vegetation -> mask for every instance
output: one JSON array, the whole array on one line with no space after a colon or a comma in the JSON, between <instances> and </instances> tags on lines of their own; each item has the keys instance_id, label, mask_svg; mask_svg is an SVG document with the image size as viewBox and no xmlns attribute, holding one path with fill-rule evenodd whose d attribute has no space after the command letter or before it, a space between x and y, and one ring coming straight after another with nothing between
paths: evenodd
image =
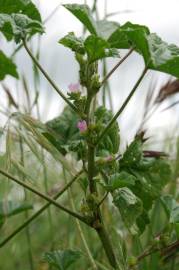
<instances>
[{"instance_id":1,"label":"vegetation","mask_svg":"<svg viewBox=\"0 0 179 270\"><path fill-rule=\"evenodd\" d=\"M157 93L149 89L143 118L137 133L123 152L120 148L120 127L117 121L127 107L147 72L153 70L163 72L179 79L179 47L165 42L156 34L151 33L148 27L127 22L123 26L114 21L95 19L96 1L91 11L87 5L69 4L63 6L81 22L84 28L84 34L78 38L73 31L59 40L59 46L63 45L73 51L76 60L79 66L79 83L70 84L68 94L64 93L44 69L40 63L39 52L33 54L28 43L34 35L44 34L45 30L40 13L35 5L29 0L7 0L0 0L0 30L4 38L9 42L15 42L16 47L10 58L0 50L0 80L4 80L8 74L22 83L21 99L16 99L8 86L2 82L2 87L7 96L9 107L0 110L7 120L1 131L2 142L6 141L6 151L1 151L0 162L0 227L1 231L0 242L0 250L1 256L0 269L57 269L61 270L72 269L114 269L171 270L178 269L179 223L179 209L177 185L179 152L178 140L172 150L173 144L166 140L164 147L169 149L169 153L151 150L150 138L146 137L145 124L163 102L178 93L178 79L170 81ZM109 79L117 69L133 52L139 53L144 59L144 69L122 105L115 114L106 105L106 99L111 97L112 91L109 86ZM39 77L41 73L64 101L66 105L60 116L44 123L41 120L39 107L40 87ZM31 93L28 84L27 76L18 73L15 56L23 47L33 63L35 96ZM107 73L106 57L119 58L118 64ZM100 76L99 67L100 60L103 65L103 77ZM120 52L123 48L128 50L125 56L121 59Z\"/></svg>"}]
</instances>

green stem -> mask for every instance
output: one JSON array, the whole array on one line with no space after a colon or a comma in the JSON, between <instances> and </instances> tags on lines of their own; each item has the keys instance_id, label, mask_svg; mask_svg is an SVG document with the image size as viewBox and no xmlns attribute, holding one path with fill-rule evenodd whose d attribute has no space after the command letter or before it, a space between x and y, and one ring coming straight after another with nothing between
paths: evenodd
<instances>
[{"instance_id":1,"label":"green stem","mask_svg":"<svg viewBox=\"0 0 179 270\"><path fill-rule=\"evenodd\" d=\"M30 217L22 224L15 230L6 238L0 243L0 248L2 247L8 242L15 236L25 228L34 220L50 206L53 203L49 202L47 203L35 213ZM82 171L81 171L70 181L69 182L69 183L65 185L65 187L56 194L53 198L53 200L57 200L71 185L75 182L77 178L81 175Z\"/></svg>"},{"instance_id":2,"label":"green stem","mask_svg":"<svg viewBox=\"0 0 179 270\"><path fill-rule=\"evenodd\" d=\"M30 268L32 270L34 269L33 258L32 251L32 247L30 233L30 229L28 225L26 228L25 234L26 232L26 237L28 248L28 256ZM22 166L24 166L24 152L22 139L20 136L19 141L20 150L21 162ZM24 187L25 202L27 199L27 191ZM27 219L29 216L28 210L26 211L25 212L25 218ZM23 181L25 181L24 175L23 177Z\"/></svg>"},{"instance_id":3,"label":"green stem","mask_svg":"<svg viewBox=\"0 0 179 270\"><path fill-rule=\"evenodd\" d=\"M81 116L80 112L78 110L68 99L62 92L55 83L49 76L45 70L43 68L38 61L34 56L28 47L25 40L23 40L23 45L25 49L31 58L32 60L42 73L45 77L55 90L62 98L75 112Z\"/></svg>"},{"instance_id":4,"label":"green stem","mask_svg":"<svg viewBox=\"0 0 179 270\"><path fill-rule=\"evenodd\" d=\"M112 69L104 78L101 83L101 86L104 85L109 78L116 70L128 57L134 50L134 48L131 48L127 54L115 65Z\"/></svg>"},{"instance_id":5,"label":"green stem","mask_svg":"<svg viewBox=\"0 0 179 270\"><path fill-rule=\"evenodd\" d=\"M116 259L111 242L108 236L108 234L106 230L105 229L103 224L101 224L96 230L97 233L100 239L106 254L110 264L114 269L118 269L118 265Z\"/></svg>"},{"instance_id":6,"label":"green stem","mask_svg":"<svg viewBox=\"0 0 179 270\"><path fill-rule=\"evenodd\" d=\"M138 87L140 83L144 77L148 69L149 68L145 67L141 75L136 83L128 96L121 107L115 115L111 120L109 123L103 131L99 137L96 143L97 146L101 140L105 135L117 119L126 107L132 97L136 91L136 90Z\"/></svg>"},{"instance_id":7,"label":"green stem","mask_svg":"<svg viewBox=\"0 0 179 270\"><path fill-rule=\"evenodd\" d=\"M93 210L93 214L94 218L92 226L96 231L100 239L110 264L114 269L118 269L118 264L116 259L115 254L113 250L112 245L104 226L102 216L99 208ZM96 193L97 195L97 190L95 180L94 182L95 166L95 147L93 144L92 146L90 142L91 141L87 142L88 146L88 175L89 189L91 194ZM88 116L88 111L87 114Z\"/></svg>"},{"instance_id":8,"label":"green stem","mask_svg":"<svg viewBox=\"0 0 179 270\"><path fill-rule=\"evenodd\" d=\"M28 184L16 178L7 172L1 169L0 170L0 174L1 174L7 177L11 180L15 182L20 185L29 190L33 193L44 199L54 205L58 208L74 217L75 218L79 219L79 220L88 225L89 225L89 221L84 217L78 214L63 206L47 195L35 189Z\"/></svg>"},{"instance_id":9,"label":"green stem","mask_svg":"<svg viewBox=\"0 0 179 270\"><path fill-rule=\"evenodd\" d=\"M83 244L85 249L90 262L92 267L92 269L96 270L98 269L92 255L87 243L86 239L79 221L76 218L75 220L77 227L78 230ZM68 190L68 195L72 210L75 211L76 211L76 209L73 197L72 191L72 187L70 186ZM65 169L63 169L64 175L65 180L66 180L66 176Z\"/></svg>"}]
</instances>

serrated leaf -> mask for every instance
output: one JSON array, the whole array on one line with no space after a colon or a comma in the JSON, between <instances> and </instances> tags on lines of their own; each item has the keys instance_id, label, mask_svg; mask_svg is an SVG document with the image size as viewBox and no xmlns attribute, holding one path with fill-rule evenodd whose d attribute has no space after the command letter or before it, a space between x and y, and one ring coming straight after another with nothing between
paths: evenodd
<instances>
[{"instance_id":1,"label":"serrated leaf","mask_svg":"<svg viewBox=\"0 0 179 270\"><path fill-rule=\"evenodd\" d=\"M69 48L73 51L80 54L84 54L85 52L85 50L82 38L77 38L74 33L75 32L71 32L66 35L66 36L59 40L59 43Z\"/></svg>"},{"instance_id":2,"label":"serrated leaf","mask_svg":"<svg viewBox=\"0 0 179 270\"><path fill-rule=\"evenodd\" d=\"M168 218L170 223L179 223L179 203L177 203L177 201L170 195L165 195L161 197L161 199L162 205L163 205Z\"/></svg>"},{"instance_id":3,"label":"serrated leaf","mask_svg":"<svg viewBox=\"0 0 179 270\"><path fill-rule=\"evenodd\" d=\"M107 57L119 57L119 56L118 52L114 49L110 48L110 47L107 41L106 41L100 37L93 35L89 35L91 36L88 36L84 43L85 48L87 52L88 56L90 62L93 62L100 59Z\"/></svg>"},{"instance_id":4,"label":"serrated leaf","mask_svg":"<svg viewBox=\"0 0 179 270\"><path fill-rule=\"evenodd\" d=\"M4 79L6 75L10 75L16 78L18 78L18 74L16 69L16 65L12 62L12 60L5 55L1 50L0 53L0 80L3 80Z\"/></svg>"},{"instance_id":5,"label":"serrated leaf","mask_svg":"<svg viewBox=\"0 0 179 270\"><path fill-rule=\"evenodd\" d=\"M76 262L82 255L83 254L79 251L72 250L68 249L70 250L59 250L45 253L44 258L44 260L48 262L50 266L56 267L54 268L60 270L65 270L69 268L69 266Z\"/></svg>"},{"instance_id":6,"label":"serrated leaf","mask_svg":"<svg viewBox=\"0 0 179 270\"><path fill-rule=\"evenodd\" d=\"M149 63L149 68L152 69L170 74L179 78L179 68L178 70L179 62L179 47L178 47L173 44L168 44L155 34L151 34L146 37L148 45L148 50L149 54L148 57L144 57L146 65ZM142 52L143 56L147 55L147 53L143 49Z\"/></svg>"},{"instance_id":7,"label":"serrated leaf","mask_svg":"<svg viewBox=\"0 0 179 270\"><path fill-rule=\"evenodd\" d=\"M32 19L27 16L23 14L16 14L12 13L14 14L0 14L0 30L4 35L8 41L12 40L14 38L17 44L20 40L26 37L26 35L33 35L36 33L42 33L45 31L44 30L40 22Z\"/></svg>"},{"instance_id":8,"label":"serrated leaf","mask_svg":"<svg viewBox=\"0 0 179 270\"><path fill-rule=\"evenodd\" d=\"M179 63L179 48L173 44L168 44L165 42L158 36L154 33L150 33L149 29L146 26L134 24L128 22L120 27L114 32L111 35L108 39L109 44L110 43L111 47L124 49L132 47L143 56L146 66L150 69L159 71L167 73L174 76L179 77L179 71L178 67Z\"/></svg>"},{"instance_id":9,"label":"serrated leaf","mask_svg":"<svg viewBox=\"0 0 179 270\"><path fill-rule=\"evenodd\" d=\"M0 0L0 13L9 14L16 13L20 13L26 15L30 18L37 21L41 22L41 17L39 12L35 5L29 0Z\"/></svg>"},{"instance_id":10,"label":"serrated leaf","mask_svg":"<svg viewBox=\"0 0 179 270\"><path fill-rule=\"evenodd\" d=\"M141 43L140 39L142 35L146 33L149 34L149 30L146 26L135 24L133 24L129 22L127 22L112 33L110 37L108 39L109 44L110 42L111 47L121 49L125 49L135 46L138 48L136 45L137 41ZM134 42L132 39L133 35L134 36L136 37L136 41Z\"/></svg>"},{"instance_id":11,"label":"serrated leaf","mask_svg":"<svg viewBox=\"0 0 179 270\"><path fill-rule=\"evenodd\" d=\"M120 166L123 167L138 167L139 163L140 163L143 156L142 146L142 142L140 138L136 138L135 140L131 142L131 143L127 148L123 155L122 159L120 161Z\"/></svg>"},{"instance_id":12,"label":"serrated leaf","mask_svg":"<svg viewBox=\"0 0 179 270\"><path fill-rule=\"evenodd\" d=\"M73 4L64 4L66 5L62 5L73 14L88 30L91 34L95 34L96 36L97 32L96 27L96 23L92 16L91 12L88 6L87 5Z\"/></svg>"},{"instance_id":13,"label":"serrated leaf","mask_svg":"<svg viewBox=\"0 0 179 270\"><path fill-rule=\"evenodd\" d=\"M107 191L113 191L119 188L125 187L129 187L134 185L135 183L136 177L135 177L132 175L124 171L123 172L112 174L114 175L110 175L109 180L109 182L104 186Z\"/></svg>"},{"instance_id":14,"label":"serrated leaf","mask_svg":"<svg viewBox=\"0 0 179 270\"><path fill-rule=\"evenodd\" d=\"M108 131L99 144L97 150L101 152L102 150L109 151L109 153L113 153L113 154L117 153L119 149L120 139L119 131L119 127L117 122L115 122L111 128ZM113 115L111 111L106 109L104 106L99 106L95 112L96 122L100 131L104 129L105 127L109 122L112 119Z\"/></svg>"},{"instance_id":15,"label":"serrated leaf","mask_svg":"<svg viewBox=\"0 0 179 270\"><path fill-rule=\"evenodd\" d=\"M79 131L77 127L78 118L76 114L75 114L68 105L67 107L65 107L62 113L59 117L57 117L46 123L47 128L49 128L49 132L51 130L55 133L56 137L56 142L51 140L51 139L49 136L48 138L57 148L58 150L64 154L66 153L66 151L64 147L70 144L74 141L78 141L80 139L80 135Z\"/></svg>"},{"instance_id":16,"label":"serrated leaf","mask_svg":"<svg viewBox=\"0 0 179 270\"><path fill-rule=\"evenodd\" d=\"M144 231L145 227L149 222L149 218L147 215L148 211L152 208L153 202L159 198L163 189L170 179L171 174L171 170L169 165L165 159L155 158L144 158L142 149L143 147L141 139L138 136L129 146L125 152L122 158L119 162L120 166L120 170L126 171L128 173L132 175L136 178L135 184L130 186L130 190L142 201L143 207L143 211L141 215L137 218L136 223L141 233Z\"/></svg>"},{"instance_id":17,"label":"serrated leaf","mask_svg":"<svg viewBox=\"0 0 179 270\"><path fill-rule=\"evenodd\" d=\"M128 228L132 227L135 223L136 219L140 216L143 210L142 201L128 188L124 187L117 190L115 194L114 192L113 198L113 202L118 209L124 222Z\"/></svg>"}]
</instances>

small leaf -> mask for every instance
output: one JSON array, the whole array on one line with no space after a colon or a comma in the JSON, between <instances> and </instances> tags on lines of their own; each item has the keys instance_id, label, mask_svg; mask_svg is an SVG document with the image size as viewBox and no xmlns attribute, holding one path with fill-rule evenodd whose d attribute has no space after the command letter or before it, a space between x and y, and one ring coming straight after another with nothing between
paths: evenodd
<instances>
[{"instance_id":1,"label":"small leaf","mask_svg":"<svg viewBox=\"0 0 179 270\"><path fill-rule=\"evenodd\" d=\"M40 22L35 20L33 20L27 16L23 14L14 14L14 13L10 15L8 14L0 14L0 30L4 35L8 41L12 40L14 38L17 44L21 39L25 38L27 34L32 36L33 35L36 33L42 33L45 31L44 30Z\"/></svg>"},{"instance_id":2,"label":"small leaf","mask_svg":"<svg viewBox=\"0 0 179 270\"><path fill-rule=\"evenodd\" d=\"M10 75L16 78L18 78L18 74L16 70L16 66L12 61L12 60L5 55L1 50L0 53L0 80L3 80L4 79L6 75Z\"/></svg>"},{"instance_id":3,"label":"small leaf","mask_svg":"<svg viewBox=\"0 0 179 270\"><path fill-rule=\"evenodd\" d=\"M59 43L69 48L73 51L80 54L84 54L85 52L85 50L82 38L77 38L74 33L75 32L71 32L69 33L63 38L59 40Z\"/></svg>"},{"instance_id":4,"label":"small leaf","mask_svg":"<svg viewBox=\"0 0 179 270\"><path fill-rule=\"evenodd\" d=\"M132 225L134 225L136 220L141 214L143 210L142 201L137 197L135 195L131 190L125 187L123 188L121 188L116 191L113 196L113 202L118 209L124 222L128 228L132 227Z\"/></svg>"},{"instance_id":5,"label":"small leaf","mask_svg":"<svg viewBox=\"0 0 179 270\"><path fill-rule=\"evenodd\" d=\"M88 6L87 5L71 4L66 4L64 5L63 5L66 9L70 11L78 20L82 22L82 23L88 30L91 34L95 34L96 36L97 32L96 27L96 23L92 16L91 12Z\"/></svg>"},{"instance_id":6,"label":"small leaf","mask_svg":"<svg viewBox=\"0 0 179 270\"><path fill-rule=\"evenodd\" d=\"M88 57L90 62L93 62L100 59L107 57L119 57L119 56L118 52L114 49L110 48L110 47L107 41L106 41L100 37L93 35L89 35L91 36L88 36L84 43L86 51L87 51Z\"/></svg>"},{"instance_id":7,"label":"small leaf","mask_svg":"<svg viewBox=\"0 0 179 270\"><path fill-rule=\"evenodd\" d=\"M135 177L132 175L124 171L123 172L117 173L114 174L109 177L109 181L107 185L105 185L105 189L108 191L113 191L119 188L124 187L129 187L134 185L135 183L136 177Z\"/></svg>"},{"instance_id":8,"label":"small leaf","mask_svg":"<svg viewBox=\"0 0 179 270\"><path fill-rule=\"evenodd\" d=\"M69 266L76 262L82 255L83 254L79 251L72 250L68 249L70 250L61 250L49 252L45 253L44 258L44 260L48 262L50 266L54 266L55 268L56 269L61 270L65 270L69 268Z\"/></svg>"}]
</instances>

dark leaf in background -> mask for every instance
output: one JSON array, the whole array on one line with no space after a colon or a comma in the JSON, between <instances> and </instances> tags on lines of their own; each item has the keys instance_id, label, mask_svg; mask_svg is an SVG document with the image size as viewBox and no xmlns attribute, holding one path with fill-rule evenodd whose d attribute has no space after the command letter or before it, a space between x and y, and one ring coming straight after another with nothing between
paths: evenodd
<instances>
[{"instance_id":1,"label":"dark leaf in background","mask_svg":"<svg viewBox=\"0 0 179 270\"><path fill-rule=\"evenodd\" d=\"M69 266L76 262L82 255L83 254L79 251L72 250L68 249L70 250L59 250L45 253L44 258L44 260L48 262L50 266L54 266L55 268L56 269L61 270L65 270L69 268Z\"/></svg>"},{"instance_id":2,"label":"dark leaf in background","mask_svg":"<svg viewBox=\"0 0 179 270\"><path fill-rule=\"evenodd\" d=\"M0 80L3 80L4 79L6 75L10 75L16 78L18 78L18 74L16 69L16 65L12 62L12 60L5 55L1 50L0 53Z\"/></svg>"}]
</instances>

